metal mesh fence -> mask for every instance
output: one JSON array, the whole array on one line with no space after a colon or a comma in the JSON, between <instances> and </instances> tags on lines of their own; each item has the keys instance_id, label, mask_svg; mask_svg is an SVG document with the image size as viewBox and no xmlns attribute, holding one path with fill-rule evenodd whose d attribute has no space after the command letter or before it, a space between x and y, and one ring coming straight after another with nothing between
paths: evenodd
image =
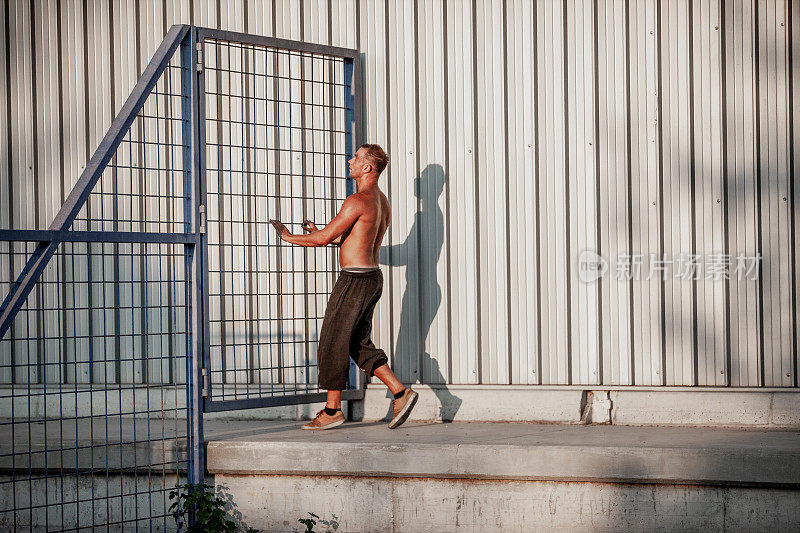
<instances>
[{"instance_id":1,"label":"metal mesh fence","mask_svg":"<svg viewBox=\"0 0 800 533\"><path fill-rule=\"evenodd\" d=\"M187 428L186 381L189 349L187 283L183 245L163 244L62 243L0 345L0 526L14 529L75 530L130 527L168 529L173 526L167 494L187 471ZM7 290L34 249L34 242L0 242L1 286ZM89 280L87 264L91 263L94 278Z\"/></svg>"},{"instance_id":2,"label":"metal mesh fence","mask_svg":"<svg viewBox=\"0 0 800 533\"><path fill-rule=\"evenodd\" d=\"M346 78L346 60L336 56L207 38L203 48L205 104L209 274L210 370L212 400L234 400L293 395L317 391L317 336L338 267L338 252L332 247L315 249L291 246L279 240L268 220L281 219L293 233L303 233L300 223L309 218L321 227L335 216L347 193L347 97L352 80Z\"/></svg>"},{"instance_id":3,"label":"metal mesh fence","mask_svg":"<svg viewBox=\"0 0 800 533\"><path fill-rule=\"evenodd\" d=\"M296 232L305 218L323 225L334 216L347 193L346 163L353 139L353 50L348 57L306 49L318 46L284 42L280 49L263 44L264 38L221 39L219 31L176 26L170 30L48 230L0 229L0 292L6 296L0 308L0 527L18 530L174 529L168 493L185 481L203 481L202 411L253 406L234 403L277 398L272 404L314 401L316 389L316 337L338 268L335 248L294 248L280 242L267 220L278 217ZM205 402L201 397L201 365L216 386Z\"/></svg>"},{"instance_id":4,"label":"metal mesh fence","mask_svg":"<svg viewBox=\"0 0 800 533\"><path fill-rule=\"evenodd\" d=\"M187 156L191 140L190 135L189 94L182 94L182 84L192 70L181 66L180 57L176 54L139 111L120 145L72 226L73 230L136 232L182 233L190 231L191 161Z\"/></svg>"},{"instance_id":5,"label":"metal mesh fence","mask_svg":"<svg viewBox=\"0 0 800 533\"><path fill-rule=\"evenodd\" d=\"M175 530L168 493L187 480L190 462L188 389L192 347L191 246L170 241L189 233L192 207L189 97L185 83L193 69L177 50L144 102L70 227L71 233L59 235L60 243L0 341L0 529L67 531L122 530ZM42 244L21 234L0 241L0 296L15 290L24 270ZM124 236L134 231L139 237Z\"/></svg>"}]
</instances>

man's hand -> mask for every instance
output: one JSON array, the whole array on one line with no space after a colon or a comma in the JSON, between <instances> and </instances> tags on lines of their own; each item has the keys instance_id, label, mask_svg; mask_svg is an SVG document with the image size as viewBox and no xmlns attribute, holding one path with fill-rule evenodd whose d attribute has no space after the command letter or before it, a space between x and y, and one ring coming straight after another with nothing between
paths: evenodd
<instances>
[{"instance_id":1,"label":"man's hand","mask_svg":"<svg viewBox=\"0 0 800 533\"><path fill-rule=\"evenodd\" d=\"M292 235L286 227L280 220L270 219L269 223L270 222L275 229L280 239L286 241L288 237Z\"/></svg>"},{"instance_id":2,"label":"man's hand","mask_svg":"<svg viewBox=\"0 0 800 533\"><path fill-rule=\"evenodd\" d=\"M310 233L319 230L313 222L309 220L305 220L302 224L302 228L306 231Z\"/></svg>"},{"instance_id":3,"label":"man's hand","mask_svg":"<svg viewBox=\"0 0 800 533\"><path fill-rule=\"evenodd\" d=\"M306 232L311 233L319 231L318 227L310 220L305 220L301 226ZM336 246L341 246L341 242L342 236L339 236L330 243Z\"/></svg>"}]
</instances>

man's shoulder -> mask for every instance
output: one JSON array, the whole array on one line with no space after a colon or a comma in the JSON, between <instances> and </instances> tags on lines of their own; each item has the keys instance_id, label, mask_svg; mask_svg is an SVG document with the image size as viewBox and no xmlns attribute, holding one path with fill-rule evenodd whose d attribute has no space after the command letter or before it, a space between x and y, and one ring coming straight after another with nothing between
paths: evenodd
<instances>
[{"instance_id":1,"label":"man's shoulder","mask_svg":"<svg viewBox=\"0 0 800 533\"><path fill-rule=\"evenodd\" d=\"M361 216L370 210L370 206L368 200L361 195L361 193L354 193L344 199L344 201L341 210L349 212L352 215Z\"/></svg>"},{"instance_id":2,"label":"man's shoulder","mask_svg":"<svg viewBox=\"0 0 800 533\"><path fill-rule=\"evenodd\" d=\"M366 205L368 200L364 195L364 193L356 192L346 197L344 201L344 205L348 205L351 207L362 207Z\"/></svg>"},{"instance_id":3,"label":"man's shoulder","mask_svg":"<svg viewBox=\"0 0 800 533\"><path fill-rule=\"evenodd\" d=\"M373 208L377 202L382 202L385 200L385 196L379 191L367 191L365 192L357 192L352 194L345 199L345 203L350 203L353 207L357 206L365 208Z\"/></svg>"},{"instance_id":4,"label":"man's shoulder","mask_svg":"<svg viewBox=\"0 0 800 533\"><path fill-rule=\"evenodd\" d=\"M371 219L384 211L383 196L380 192L372 191L356 192L346 198L345 202L348 210L360 217L364 217L367 219Z\"/></svg>"}]
</instances>

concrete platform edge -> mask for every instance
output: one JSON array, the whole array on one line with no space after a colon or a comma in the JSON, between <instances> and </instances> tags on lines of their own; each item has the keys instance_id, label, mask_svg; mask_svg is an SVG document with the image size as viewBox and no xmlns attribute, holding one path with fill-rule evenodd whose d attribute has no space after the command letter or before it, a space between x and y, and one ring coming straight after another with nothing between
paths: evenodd
<instances>
[{"instance_id":1,"label":"concrete platform edge","mask_svg":"<svg viewBox=\"0 0 800 533\"><path fill-rule=\"evenodd\" d=\"M688 387L677 390L635 389L582 388L501 387L422 385L411 385L421 395L411 420L532 422L576 424L585 422L594 400L593 422L608 423L620 425L656 425L775 428L800 429L800 392L796 389L761 391L754 389L742 390L710 389L696 390ZM354 420L384 420L390 408L390 399L386 388L371 384L366 390L365 399L352 405ZM608 408L608 413L597 412L597 401L604 398L601 408Z\"/></svg>"},{"instance_id":2,"label":"concrete platform edge","mask_svg":"<svg viewBox=\"0 0 800 533\"><path fill-rule=\"evenodd\" d=\"M210 473L250 475L333 475L340 476L499 479L692 484L720 486L747 486L800 487L800 450L777 453L749 449L634 447L531 446L458 444L454 445L314 442L263 442L218 441L207 444L207 468Z\"/></svg>"}]
</instances>

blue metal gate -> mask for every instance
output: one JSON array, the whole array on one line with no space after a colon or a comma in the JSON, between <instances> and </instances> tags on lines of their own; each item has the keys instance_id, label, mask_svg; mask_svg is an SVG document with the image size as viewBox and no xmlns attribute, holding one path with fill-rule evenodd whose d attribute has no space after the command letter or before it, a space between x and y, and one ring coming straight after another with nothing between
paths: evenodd
<instances>
[{"instance_id":1,"label":"blue metal gate","mask_svg":"<svg viewBox=\"0 0 800 533\"><path fill-rule=\"evenodd\" d=\"M358 54L352 50L210 29L197 30L199 108L202 149L199 164L206 179L201 183L200 200L205 208L203 282L207 288L203 305L207 330L203 368L205 411L215 411L324 401L325 394L317 388L316 336L338 267L335 248L320 249L293 247L280 242L268 221L272 218L283 220L294 233L302 233L301 223L308 218L320 224L334 217L345 196L352 191L347 162L360 139ZM343 399L363 399L362 374L351 365L351 388L343 392Z\"/></svg>"}]
</instances>

